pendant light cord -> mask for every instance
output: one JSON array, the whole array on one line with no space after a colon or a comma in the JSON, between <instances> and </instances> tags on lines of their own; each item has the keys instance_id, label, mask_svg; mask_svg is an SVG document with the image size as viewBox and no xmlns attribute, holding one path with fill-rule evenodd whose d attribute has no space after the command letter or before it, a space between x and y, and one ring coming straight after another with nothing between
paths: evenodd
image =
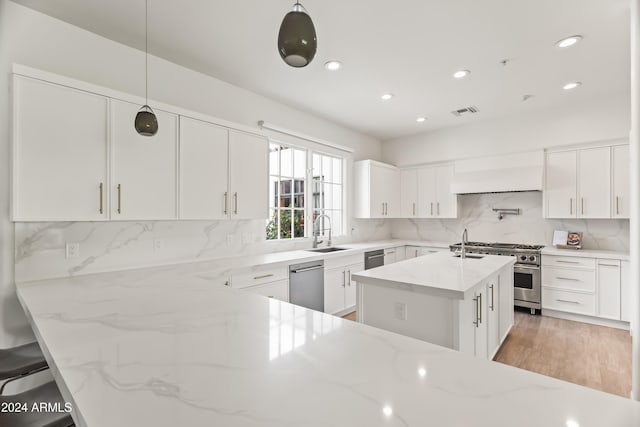
<instances>
[{"instance_id":1,"label":"pendant light cord","mask_svg":"<svg viewBox=\"0 0 640 427\"><path fill-rule=\"evenodd\" d=\"M148 0L145 0L145 105L148 105Z\"/></svg>"}]
</instances>

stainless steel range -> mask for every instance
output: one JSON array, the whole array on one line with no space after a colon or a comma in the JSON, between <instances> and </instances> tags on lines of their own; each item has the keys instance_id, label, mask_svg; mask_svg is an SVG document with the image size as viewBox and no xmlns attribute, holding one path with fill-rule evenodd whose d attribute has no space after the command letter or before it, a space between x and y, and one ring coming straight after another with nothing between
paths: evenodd
<instances>
[{"instance_id":1,"label":"stainless steel range","mask_svg":"<svg viewBox=\"0 0 640 427\"><path fill-rule=\"evenodd\" d=\"M517 306L530 308L531 314L535 314L536 309L541 309L541 282L540 267L541 249L545 246L537 245L530 245L503 243L465 242L465 249L467 253L513 256L517 258L514 268L514 305ZM450 245L450 251L460 251L462 248L462 243Z\"/></svg>"}]
</instances>

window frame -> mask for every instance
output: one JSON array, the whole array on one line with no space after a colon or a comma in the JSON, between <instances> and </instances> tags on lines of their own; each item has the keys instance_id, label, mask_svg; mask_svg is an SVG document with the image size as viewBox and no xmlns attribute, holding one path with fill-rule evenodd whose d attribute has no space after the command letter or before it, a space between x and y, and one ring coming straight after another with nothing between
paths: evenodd
<instances>
[{"instance_id":1,"label":"window frame","mask_svg":"<svg viewBox=\"0 0 640 427\"><path fill-rule=\"evenodd\" d=\"M280 228L280 217L278 217L277 232L277 238L273 239L268 239L265 231L265 240L268 242L298 242L313 239L314 225L312 221L312 216L314 212L313 205L313 154L338 159L341 163L341 183L339 184L342 188L341 201L342 207L340 210L341 232L338 236L334 232L332 223L332 237L346 236L348 203L347 205L347 185L348 181L347 168L349 157L320 149L304 144L290 142L286 139L282 139L273 137L269 137L269 146L276 145L292 149L304 151L306 162L304 184L304 197L305 201L304 212L305 223L304 232L304 236L299 237L295 237L292 229L292 237L288 238L282 238ZM271 174L271 159L269 158L268 172L269 188L272 184L271 178L277 176ZM282 177L281 162L280 155L278 158L278 183ZM270 199L268 209L271 215L272 209L279 211L278 205L272 208ZM267 225L271 218L271 217L267 219ZM295 212L295 207L290 209ZM294 183L296 178L292 177ZM277 193L274 197L278 198ZM337 183L330 183L334 185Z\"/></svg>"}]
</instances>

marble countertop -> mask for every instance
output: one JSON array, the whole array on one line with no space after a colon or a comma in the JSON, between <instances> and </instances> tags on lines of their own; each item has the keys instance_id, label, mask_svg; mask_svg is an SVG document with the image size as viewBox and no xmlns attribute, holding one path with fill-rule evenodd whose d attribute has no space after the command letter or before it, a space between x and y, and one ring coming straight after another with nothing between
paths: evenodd
<instances>
[{"instance_id":1,"label":"marble countertop","mask_svg":"<svg viewBox=\"0 0 640 427\"><path fill-rule=\"evenodd\" d=\"M606 259L610 259L629 260L629 252L593 249L582 249L578 250L572 249L561 249L551 246L542 248L541 254L544 255L552 255L576 257L588 257Z\"/></svg>"},{"instance_id":2,"label":"marble countertop","mask_svg":"<svg viewBox=\"0 0 640 427\"><path fill-rule=\"evenodd\" d=\"M371 426L508 427L572 426L589 427L626 427L640 425L640 403L496 363L484 361L435 345L268 298L215 285L187 265L108 273L17 284L18 295L64 396L73 404L78 427L134 426L139 427L211 426L282 427ZM436 254L420 259L438 259Z\"/></svg>"},{"instance_id":3,"label":"marble countertop","mask_svg":"<svg viewBox=\"0 0 640 427\"><path fill-rule=\"evenodd\" d=\"M353 274L353 279L360 283L393 287L457 299L463 299L469 296L473 289L489 277L505 267L515 263L515 258L495 255L482 255L482 259L469 257L463 259L456 257L450 252L441 252L392 264Z\"/></svg>"}]
</instances>

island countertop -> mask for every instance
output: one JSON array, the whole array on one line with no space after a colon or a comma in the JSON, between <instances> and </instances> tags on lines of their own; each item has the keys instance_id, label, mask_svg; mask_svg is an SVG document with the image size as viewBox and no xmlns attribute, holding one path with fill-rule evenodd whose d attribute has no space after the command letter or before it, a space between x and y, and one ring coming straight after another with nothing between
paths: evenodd
<instances>
[{"instance_id":1,"label":"island countertop","mask_svg":"<svg viewBox=\"0 0 640 427\"><path fill-rule=\"evenodd\" d=\"M192 272L185 265L16 284L18 295L65 398L72 403L78 427L103 427L124 426L147 427L255 426L270 427L370 426L510 427L516 424L527 427L578 425L582 427L627 427L640 425L640 403L496 363L481 360L439 346L267 298L212 284L201 271Z\"/></svg>"},{"instance_id":2,"label":"island countertop","mask_svg":"<svg viewBox=\"0 0 640 427\"><path fill-rule=\"evenodd\" d=\"M450 252L440 252L356 273L352 275L353 279L360 283L392 287L456 299L464 299L469 296L475 287L485 280L505 267L515 263L515 258L502 256L490 255L471 255L464 259L455 256Z\"/></svg>"}]
</instances>

